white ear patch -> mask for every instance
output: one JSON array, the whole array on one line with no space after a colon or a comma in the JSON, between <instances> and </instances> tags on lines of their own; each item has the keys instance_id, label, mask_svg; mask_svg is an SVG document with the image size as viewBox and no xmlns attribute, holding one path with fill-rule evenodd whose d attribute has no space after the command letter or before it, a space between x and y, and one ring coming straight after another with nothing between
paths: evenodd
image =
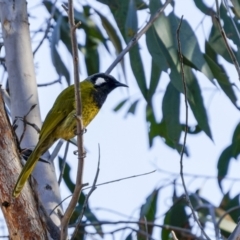
<instances>
[{"instance_id":1,"label":"white ear patch","mask_svg":"<svg viewBox=\"0 0 240 240\"><path fill-rule=\"evenodd\" d=\"M100 77L96 79L98 80L95 81L95 85L99 86L103 84L104 83L106 83L105 79Z\"/></svg>"}]
</instances>

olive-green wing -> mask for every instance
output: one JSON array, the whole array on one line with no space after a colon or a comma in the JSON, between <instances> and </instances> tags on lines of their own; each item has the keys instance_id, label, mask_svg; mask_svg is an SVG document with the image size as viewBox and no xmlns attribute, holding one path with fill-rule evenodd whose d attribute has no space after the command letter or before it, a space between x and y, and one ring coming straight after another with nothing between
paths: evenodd
<instances>
[{"instance_id":1,"label":"olive-green wing","mask_svg":"<svg viewBox=\"0 0 240 240\"><path fill-rule=\"evenodd\" d=\"M52 108L47 115L44 122L40 132L39 139L39 140L44 141L55 129L68 115L71 112L75 109L75 98L74 85L71 85L60 93L55 102ZM89 94L90 91L93 87L92 83L87 80L84 81L79 84L84 89L80 90L85 94L82 94L82 98L83 100L86 96L87 97L85 93Z\"/></svg>"},{"instance_id":2,"label":"olive-green wing","mask_svg":"<svg viewBox=\"0 0 240 240\"><path fill-rule=\"evenodd\" d=\"M52 108L47 115L45 119L42 127L40 132L39 139L40 140L44 141L55 129L59 124L61 122L65 119L68 114L69 113L74 110L74 85L71 85L60 93L60 94L55 101L53 106Z\"/></svg>"}]
</instances>

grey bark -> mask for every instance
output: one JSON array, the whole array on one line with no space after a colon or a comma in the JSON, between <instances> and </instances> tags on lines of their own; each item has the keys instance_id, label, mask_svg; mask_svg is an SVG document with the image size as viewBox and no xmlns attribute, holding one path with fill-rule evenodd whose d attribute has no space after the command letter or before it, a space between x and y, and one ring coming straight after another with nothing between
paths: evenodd
<instances>
[{"instance_id":1,"label":"grey bark","mask_svg":"<svg viewBox=\"0 0 240 240\"><path fill-rule=\"evenodd\" d=\"M6 63L9 79L9 83L11 104L10 108L13 121L17 117L24 117L35 104L37 105L27 116L26 120L37 125L39 127L41 127L41 123L38 98L37 88L34 68L29 29L29 24L27 14L27 5L24 0L12 1L2 0L0 3L0 13L6 58ZM61 201L59 189L56 177L54 165L50 161L50 164L44 163L38 163L34 172L33 175L37 182L37 192L47 212L50 213L55 206ZM19 139L23 132L24 132L24 136L20 144L21 148L30 148L36 145L38 138L38 134L36 130L27 124L24 131L24 124L20 121L16 121L18 126L16 132ZM51 216L52 219L57 226L60 226L60 220L57 214L58 210L62 211L60 206ZM29 188L25 187L19 198L21 198ZM19 174L20 170L16 172Z\"/></svg>"}]
</instances>

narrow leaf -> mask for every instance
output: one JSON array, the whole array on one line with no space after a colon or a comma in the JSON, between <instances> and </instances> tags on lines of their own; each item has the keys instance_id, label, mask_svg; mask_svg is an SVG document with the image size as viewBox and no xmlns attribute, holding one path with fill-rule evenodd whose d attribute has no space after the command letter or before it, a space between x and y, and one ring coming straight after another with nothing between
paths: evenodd
<instances>
[{"instance_id":1,"label":"narrow leaf","mask_svg":"<svg viewBox=\"0 0 240 240\"><path fill-rule=\"evenodd\" d=\"M66 67L59 54L56 47L57 47L59 41L60 35L60 26L62 21L62 17L60 16L57 21L57 22L54 27L54 29L52 33L50 42L51 54L52 61L57 73L61 76L63 75L65 77L68 84L69 86L70 84L70 75L67 68Z\"/></svg>"},{"instance_id":2,"label":"narrow leaf","mask_svg":"<svg viewBox=\"0 0 240 240\"><path fill-rule=\"evenodd\" d=\"M225 177L227 175L231 159L232 159L232 145L231 145L226 148L225 149L221 154L218 160L217 166L218 174L218 183L221 190L223 191L222 186L222 181Z\"/></svg>"},{"instance_id":3,"label":"narrow leaf","mask_svg":"<svg viewBox=\"0 0 240 240\"><path fill-rule=\"evenodd\" d=\"M140 215L140 221L143 222L147 221L148 222L154 222L155 220L156 215L157 211L158 190L154 190L147 198L145 203L141 206ZM147 233L150 235L152 235L153 231L153 227L152 226L148 226L147 229ZM139 229L145 232L146 232L146 229L145 224L139 224ZM142 235L140 234L142 233L138 233L138 239L146 239L146 237Z\"/></svg>"},{"instance_id":4,"label":"narrow leaf","mask_svg":"<svg viewBox=\"0 0 240 240\"><path fill-rule=\"evenodd\" d=\"M188 101L192 111L198 123L201 128L207 135L212 140L212 136L209 124L206 108L205 108L201 91L199 84L195 76L192 72L192 71L189 67L185 67L184 70L185 78L187 86L188 92Z\"/></svg>"},{"instance_id":5,"label":"narrow leaf","mask_svg":"<svg viewBox=\"0 0 240 240\"><path fill-rule=\"evenodd\" d=\"M122 46L121 40L117 33L117 29L115 29L109 20L103 15L98 11L95 8L95 11L99 16L101 20L103 26L108 35L110 40L115 48L117 54L121 53L123 49ZM125 75L125 70L124 57L121 61L121 64L123 72Z\"/></svg>"},{"instance_id":6,"label":"narrow leaf","mask_svg":"<svg viewBox=\"0 0 240 240\"><path fill-rule=\"evenodd\" d=\"M125 104L129 99L129 98L122 100L113 110L116 112L120 110Z\"/></svg>"},{"instance_id":7,"label":"narrow leaf","mask_svg":"<svg viewBox=\"0 0 240 240\"><path fill-rule=\"evenodd\" d=\"M179 118L180 112L180 94L172 84L171 81L168 85L164 95L162 104L163 120L166 124L166 129L168 137L173 143L176 149L177 149L180 153L181 149L179 142L181 134L181 127Z\"/></svg>"},{"instance_id":8,"label":"narrow leaf","mask_svg":"<svg viewBox=\"0 0 240 240\"><path fill-rule=\"evenodd\" d=\"M136 110L137 104L139 103L139 99L138 99L134 101L131 105L127 112L127 114L130 113L134 115Z\"/></svg>"},{"instance_id":9,"label":"narrow leaf","mask_svg":"<svg viewBox=\"0 0 240 240\"><path fill-rule=\"evenodd\" d=\"M204 57L208 63L211 69L213 74L217 81L219 85L224 92L234 105L235 107L239 109L239 108L237 105L237 98L233 89L233 83L232 85L224 69L221 65L222 64L218 63L217 56L215 52L207 42L206 43L206 54L204 54Z\"/></svg>"},{"instance_id":10,"label":"narrow leaf","mask_svg":"<svg viewBox=\"0 0 240 240\"><path fill-rule=\"evenodd\" d=\"M141 56L139 50L139 45L137 44L131 49L129 53L130 57L130 61L132 69L133 72L138 85L140 90L142 93L143 97L147 100L147 90L145 74L143 65Z\"/></svg>"}]
</instances>

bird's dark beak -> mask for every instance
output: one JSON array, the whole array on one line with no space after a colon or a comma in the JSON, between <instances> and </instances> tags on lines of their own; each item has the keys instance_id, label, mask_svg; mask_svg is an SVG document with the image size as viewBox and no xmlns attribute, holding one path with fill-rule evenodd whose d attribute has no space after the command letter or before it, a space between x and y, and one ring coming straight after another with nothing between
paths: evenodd
<instances>
[{"instance_id":1,"label":"bird's dark beak","mask_svg":"<svg viewBox=\"0 0 240 240\"><path fill-rule=\"evenodd\" d=\"M116 82L116 87L129 87L127 85L119 82Z\"/></svg>"}]
</instances>

